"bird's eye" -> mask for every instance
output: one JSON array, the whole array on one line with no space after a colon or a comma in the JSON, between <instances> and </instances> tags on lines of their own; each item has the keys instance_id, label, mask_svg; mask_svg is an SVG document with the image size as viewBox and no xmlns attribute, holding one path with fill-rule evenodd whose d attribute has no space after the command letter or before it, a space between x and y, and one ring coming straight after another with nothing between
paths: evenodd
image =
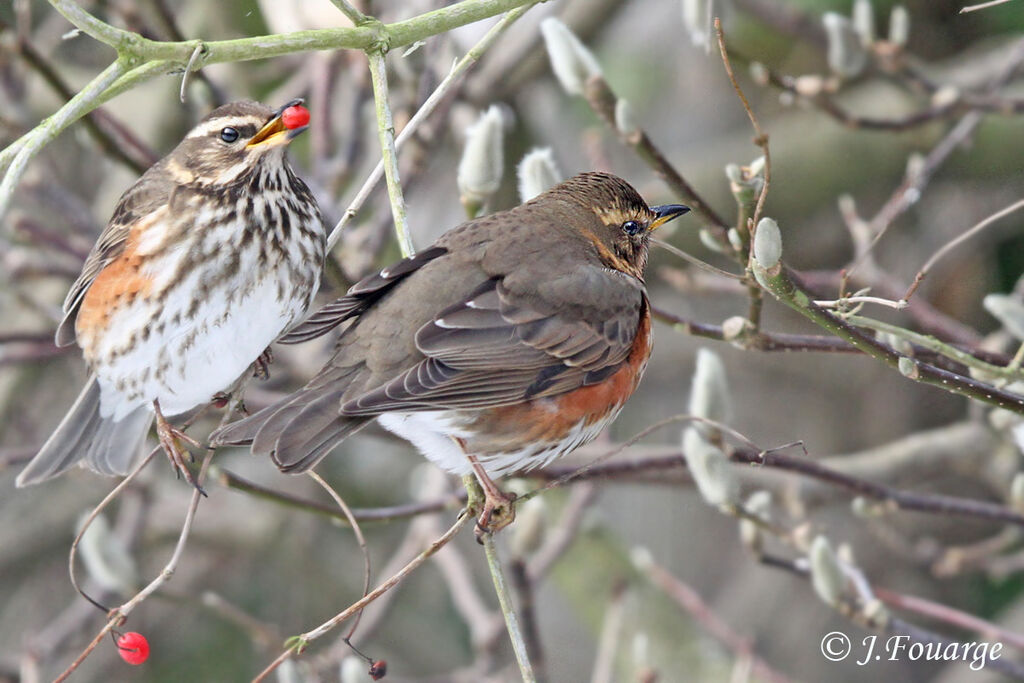
<instances>
[{"instance_id":1,"label":"bird's eye","mask_svg":"<svg viewBox=\"0 0 1024 683\"><path fill-rule=\"evenodd\" d=\"M239 136L239 132L235 128L229 127L225 127L220 133L220 137L224 142L229 143L233 143L238 140Z\"/></svg>"},{"instance_id":2,"label":"bird's eye","mask_svg":"<svg viewBox=\"0 0 1024 683\"><path fill-rule=\"evenodd\" d=\"M640 222L633 220L623 222L622 229L627 235L634 236L641 232L643 230L643 226Z\"/></svg>"}]
</instances>

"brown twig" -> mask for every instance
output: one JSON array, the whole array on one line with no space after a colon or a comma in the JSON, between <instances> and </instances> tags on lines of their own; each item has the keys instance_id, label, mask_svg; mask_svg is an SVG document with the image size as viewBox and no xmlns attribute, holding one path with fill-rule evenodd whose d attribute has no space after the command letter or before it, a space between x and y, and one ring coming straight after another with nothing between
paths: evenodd
<instances>
[{"instance_id":1,"label":"brown twig","mask_svg":"<svg viewBox=\"0 0 1024 683\"><path fill-rule=\"evenodd\" d=\"M720 17L715 17L714 26L723 64L730 81L748 117L755 132L754 144L760 147L765 160L764 181L751 222L752 224L751 235L752 239L754 230L761 217L771 182L771 160L768 135L764 132L743 91L737 80L729 59Z\"/></svg>"},{"instance_id":2,"label":"brown twig","mask_svg":"<svg viewBox=\"0 0 1024 683\"><path fill-rule=\"evenodd\" d=\"M227 487L247 493L283 505L330 517L344 523L348 523L348 519L333 506L308 500L253 483L227 470L218 469L216 473L217 481ZM374 508L351 508L352 518L360 522L388 522L415 517L421 515L453 510L465 503L465 492L458 492L437 500Z\"/></svg>"},{"instance_id":3,"label":"brown twig","mask_svg":"<svg viewBox=\"0 0 1024 683\"><path fill-rule=\"evenodd\" d=\"M543 645L538 626L535 605L535 596L534 585L529 576L526 563L522 558L514 558L510 564L511 584L518 598L518 612L521 629L529 660L533 668L534 675L538 683L542 683L547 680L546 669L546 662Z\"/></svg>"},{"instance_id":4,"label":"brown twig","mask_svg":"<svg viewBox=\"0 0 1024 683\"><path fill-rule=\"evenodd\" d=\"M395 574L372 591L323 624L311 631L296 637L293 644L281 654L253 679L253 683L264 681L285 661L303 650L311 642L333 629L364 608L396 585L449 542L471 519L470 515L462 514L448 531Z\"/></svg>"},{"instance_id":5,"label":"brown twig","mask_svg":"<svg viewBox=\"0 0 1024 683\"><path fill-rule=\"evenodd\" d=\"M716 614L694 589L684 583L658 564L651 560L643 570L652 583L659 588L680 607L692 616L695 621L708 633L721 642L739 658L748 660L757 678L782 683L790 679L772 667L754 651L750 639L737 634L729 624Z\"/></svg>"},{"instance_id":6,"label":"brown twig","mask_svg":"<svg viewBox=\"0 0 1024 683\"><path fill-rule=\"evenodd\" d=\"M707 226L718 240L728 246L725 234L728 225L665 156L642 129L625 133L618 130L615 120L615 111L618 98L602 75L596 75L589 78L585 85L584 96L591 109L619 136L622 141L636 152L680 199L688 203L692 210L703 218Z\"/></svg>"},{"instance_id":7,"label":"brown twig","mask_svg":"<svg viewBox=\"0 0 1024 683\"><path fill-rule=\"evenodd\" d=\"M364 535L352 511L342 497L318 474L314 470L310 470L306 473L327 492L342 511L354 533L361 551L364 563L364 575L363 596L365 597L369 590L371 578L371 562L369 552ZM348 640L352 638L359 624L362 614L362 609L356 615L348 634L344 637Z\"/></svg>"},{"instance_id":8,"label":"brown twig","mask_svg":"<svg viewBox=\"0 0 1024 683\"><path fill-rule=\"evenodd\" d=\"M932 255L919 270L912 283L903 297L903 301L909 301L923 280L937 262L952 250L985 228L1006 216L1024 207L1024 200L1020 200L987 217L945 244Z\"/></svg>"},{"instance_id":9,"label":"brown twig","mask_svg":"<svg viewBox=\"0 0 1024 683\"><path fill-rule=\"evenodd\" d=\"M1019 649L1024 649L1024 635L1009 630L991 622L954 608L922 598L896 592L885 588L875 587L873 591L874 595L887 605L952 625L978 634L985 638L1008 644Z\"/></svg>"}]
</instances>

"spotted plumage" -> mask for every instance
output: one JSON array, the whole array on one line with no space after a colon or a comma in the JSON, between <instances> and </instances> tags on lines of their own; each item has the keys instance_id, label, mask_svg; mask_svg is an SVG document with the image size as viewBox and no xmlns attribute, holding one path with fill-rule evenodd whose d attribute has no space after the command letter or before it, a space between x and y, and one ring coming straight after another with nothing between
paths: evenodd
<instances>
[{"instance_id":1,"label":"spotted plumage","mask_svg":"<svg viewBox=\"0 0 1024 683\"><path fill-rule=\"evenodd\" d=\"M23 486L54 476L78 461L103 474L125 474L155 414L162 442L173 450L177 435L162 419L189 411L231 386L280 334L302 319L317 289L325 251L325 235L318 207L306 185L294 174L285 157L286 145L303 129L287 130L281 122L281 112L254 102L241 101L219 107L199 123L169 155L155 164L122 196L64 303L64 317L55 336L59 346L77 341L93 375L81 396L53 435L17 480Z\"/></svg>"}]
</instances>

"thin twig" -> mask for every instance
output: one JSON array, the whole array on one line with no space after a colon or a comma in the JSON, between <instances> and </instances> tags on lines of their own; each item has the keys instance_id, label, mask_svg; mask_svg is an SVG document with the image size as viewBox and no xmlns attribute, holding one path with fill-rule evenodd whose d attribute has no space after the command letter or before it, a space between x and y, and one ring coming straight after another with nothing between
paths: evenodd
<instances>
[{"instance_id":1,"label":"thin twig","mask_svg":"<svg viewBox=\"0 0 1024 683\"><path fill-rule=\"evenodd\" d=\"M1024 649L1024 635L1004 628L999 625L946 605L922 598L904 594L880 587L873 587L874 595L887 605L911 612L967 630L976 632L984 638L1008 644L1018 649Z\"/></svg>"},{"instance_id":2,"label":"thin twig","mask_svg":"<svg viewBox=\"0 0 1024 683\"><path fill-rule=\"evenodd\" d=\"M204 46L201 41L197 41L194 50L187 63L184 71L182 75L179 94L179 101L184 104L186 101L186 92L189 76L195 68L195 64L204 51Z\"/></svg>"},{"instance_id":3,"label":"thin twig","mask_svg":"<svg viewBox=\"0 0 1024 683\"><path fill-rule=\"evenodd\" d=\"M990 1L964 7L958 12L961 14L972 12L988 8L1009 2L1011 0L988 0Z\"/></svg>"},{"instance_id":4,"label":"thin twig","mask_svg":"<svg viewBox=\"0 0 1024 683\"><path fill-rule=\"evenodd\" d=\"M851 303L870 303L885 306L897 310L903 310L907 305L906 300L895 301L879 297L859 295L853 295L834 300L815 300L814 304L823 308L840 308Z\"/></svg>"},{"instance_id":5,"label":"thin twig","mask_svg":"<svg viewBox=\"0 0 1024 683\"><path fill-rule=\"evenodd\" d=\"M348 0L330 0L335 6L338 9L355 25L358 25L368 20L366 16L352 5Z\"/></svg>"},{"instance_id":6,"label":"thin twig","mask_svg":"<svg viewBox=\"0 0 1024 683\"><path fill-rule=\"evenodd\" d=\"M510 11L476 43L452 69L416 112L395 139L395 146L398 150L418 129L459 82L468 69L475 64L503 33L533 5L531 3ZM361 209L363 205L384 174L384 164L381 160L367 178L339 221L332 230L328 238L328 250L332 249L340 238L342 231Z\"/></svg>"},{"instance_id":7,"label":"thin twig","mask_svg":"<svg viewBox=\"0 0 1024 683\"><path fill-rule=\"evenodd\" d=\"M109 66L73 97L42 125L19 139L0 154L0 169L6 168L6 172L0 185L0 218L6 213L15 187L26 169L28 163L43 147L54 139L64 127L93 109L93 103L102 92L106 90L128 71L127 61L119 58ZM17 150L7 166L6 154L11 148Z\"/></svg>"},{"instance_id":8,"label":"thin twig","mask_svg":"<svg viewBox=\"0 0 1024 683\"><path fill-rule=\"evenodd\" d=\"M651 559L649 563L642 569L652 583L658 587L670 598L685 611L707 632L728 647L736 656L749 661L757 678L779 683L791 680L774 669L754 651L750 639L737 634L729 624L716 614L697 592Z\"/></svg>"},{"instance_id":9,"label":"thin twig","mask_svg":"<svg viewBox=\"0 0 1024 683\"><path fill-rule=\"evenodd\" d=\"M381 149L385 177L397 239L403 256L408 257L416 253L409 231L406 206L400 180L393 119L389 101L386 61L383 51L367 51L373 88L379 141Z\"/></svg>"},{"instance_id":10,"label":"thin twig","mask_svg":"<svg viewBox=\"0 0 1024 683\"><path fill-rule=\"evenodd\" d=\"M200 488L216 449L211 447L206 449L206 453L200 468L178 539L173 552L161 572L147 585L126 602L108 612L108 621L93 640L53 683L59 683L67 679L101 641L106 634L123 623L134 609L157 590L172 577L182 556L190 534L200 499L206 496ZM132 477L142 470L149 461L160 449L156 448L133 471L131 476L127 477L95 508L78 534L69 552L69 571L74 585L75 549L92 521L127 485ZM233 415L233 410L226 410L218 426L225 426ZM194 415L185 423L185 427L191 424L205 412L207 406Z\"/></svg>"},{"instance_id":11,"label":"thin twig","mask_svg":"<svg viewBox=\"0 0 1024 683\"><path fill-rule=\"evenodd\" d=\"M613 585L611 594L606 602L606 606L600 629L595 660L591 676L590 683L611 683L615 680L614 675L615 656L622 640L622 631L627 584L622 580Z\"/></svg>"},{"instance_id":12,"label":"thin twig","mask_svg":"<svg viewBox=\"0 0 1024 683\"><path fill-rule=\"evenodd\" d=\"M306 473L325 490L342 510L357 539L364 561L364 577L363 596L365 597L369 591L371 576L371 564L369 552L364 535L352 511L342 497L318 474L314 470L310 470ZM351 639L358 625L363 611L359 610L346 638Z\"/></svg>"},{"instance_id":13,"label":"thin twig","mask_svg":"<svg viewBox=\"0 0 1024 683\"><path fill-rule=\"evenodd\" d=\"M521 676L524 683L536 683L536 678L530 660L525 640L511 598L509 590L500 561L497 554L492 534L484 534L482 539L488 566L503 615Z\"/></svg>"},{"instance_id":14,"label":"thin twig","mask_svg":"<svg viewBox=\"0 0 1024 683\"><path fill-rule=\"evenodd\" d=\"M219 483L230 488L283 505L305 511L328 516L342 523L349 523L348 518L333 506L312 501L262 486L247 480L227 470L217 468L214 476ZM458 509L465 503L465 495L463 491L442 499L374 508L351 508L353 519L361 522L390 522L428 514Z\"/></svg>"},{"instance_id":15,"label":"thin twig","mask_svg":"<svg viewBox=\"0 0 1024 683\"><path fill-rule=\"evenodd\" d=\"M637 154L661 179L667 186L683 200L687 202L695 213L701 216L718 241L724 245L729 245L726 236L727 224L675 167L642 129L624 133L618 130L615 120L615 113L618 97L601 74L589 77L584 86L584 96L591 109L617 134L624 144L629 145Z\"/></svg>"},{"instance_id":16,"label":"thin twig","mask_svg":"<svg viewBox=\"0 0 1024 683\"><path fill-rule=\"evenodd\" d=\"M513 559L510 566L511 582L518 596L519 612L522 632L528 658L531 663L537 681L541 683L547 679L545 670L546 666L543 644L537 623L536 606L536 593L534 584L529 575L526 562L520 557Z\"/></svg>"},{"instance_id":17,"label":"thin twig","mask_svg":"<svg viewBox=\"0 0 1024 683\"><path fill-rule=\"evenodd\" d=\"M903 298L904 302L909 301L933 266L949 252L993 223L1010 214L1024 207L1024 200L1020 200L982 220L966 231L944 245L933 254L925 263L918 272Z\"/></svg>"},{"instance_id":18,"label":"thin twig","mask_svg":"<svg viewBox=\"0 0 1024 683\"><path fill-rule=\"evenodd\" d=\"M764 132L745 95L737 80L730 62L725 44L725 39L720 18L716 17L714 21L714 26L723 63L730 81L751 123L756 135L754 143L760 147L765 158L764 180L752 219L752 223L755 228L760 219L770 186L771 180L771 160L768 137ZM750 234L753 238L753 230Z\"/></svg>"},{"instance_id":19,"label":"thin twig","mask_svg":"<svg viewBox=\"0 0 1024 683\"><path fill-rule=\"evenodd\" d=\"M259 683L264 680L286 660L299 653L311 642L325 634L361 610L402 581L413 571L447 544L470 520L471 516L463 514L456 521L443 535L395 574L361 599L318 627L293 639L294 643L253 679L253 683Z\"/></svg>"}]
</instances>

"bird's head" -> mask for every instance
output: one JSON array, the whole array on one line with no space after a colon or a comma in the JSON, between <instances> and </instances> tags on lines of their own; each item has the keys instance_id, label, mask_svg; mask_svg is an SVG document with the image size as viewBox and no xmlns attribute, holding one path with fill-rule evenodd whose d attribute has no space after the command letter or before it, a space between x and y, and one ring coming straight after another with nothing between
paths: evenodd
<instances>
[{"instance_id":1,"label":"bird's head","mask_svg":"<svg viewBox=\"0 0 1024 683\"><path fill-rule=\"evenodd\" d=\"M286 166L284 151L290 142L307 129L308 113L301 105L302 100L296 99L276 110L254 101L239 101L226 104L214 110L196 125L167 158L168 170L176 181L183 184L227 186L246 178L258 170L274 171Z\"/></svg>"},{"instance_id":2,"label":"bird's head","mask_svg":"<svg viewBox=\"0 0 1024 683\"><path fill-rule=\"evenodd\" d=\"M597 247L602 260L609 266L642 279L643 272L647 262L651 233L661 225L689 211L687 206L672 204L650 207L630 184L618 177L607 173L591 172L578 175L553 188L548 192L562 199L574 202L580 206L577 228Z\"/></svg>"}]
</instances>

